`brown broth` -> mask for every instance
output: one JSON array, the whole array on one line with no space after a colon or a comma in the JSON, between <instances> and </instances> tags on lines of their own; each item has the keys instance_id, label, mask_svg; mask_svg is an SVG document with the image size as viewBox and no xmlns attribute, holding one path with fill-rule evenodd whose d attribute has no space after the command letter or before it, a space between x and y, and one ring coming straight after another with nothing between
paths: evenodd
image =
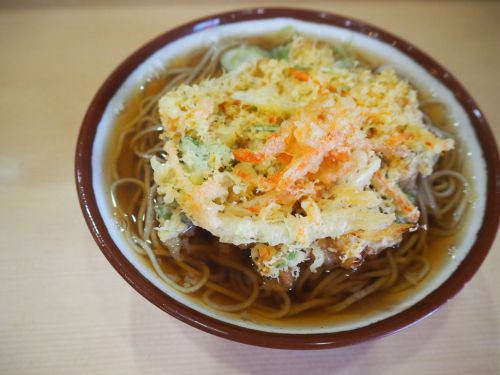
<instances>
[{"instance_id":1,"label":"brown broth","mask_svg":"<svg viewBox=\"0 0 500 375\"><path fill-rule=\"evenodd\" d=\"M449 237L431 237L428 241L429 250L427 258L431 267L430 273L416 286L399 293L376 292L339 313L332 314L319 309L306 311L290 318L283 318L278 321L264 318L256 314L249 315L244 313L216 313L237 319L250 320L265 325L274 326L278 324L282 327L315 327L343 323L355 322L361 318L367 319L371 316L395 307L401 302L409 298L427 286L440 272L445 264L453 261L453 256L450 249L461 240L461 232ZM144 87L131 95L125 108L116 122L107 157L107 165L113 166L116 162L120 176L127 177L134 175L134 167L137 159L129 145L132 135L128 135L125 140L123 149L119 153L117 147L117 141L121 133L127 130L131 120L138 114L141 101L146 96L158 93L167 82L161 76L156 79L146 83ZM436 126L452 134L456 134L456 130L449 120L446 110L442 104L426 104L422 109L431 119ZM132 198L137 190L132 184L119 189L117 196L120 206L125 207ZM201 56L201 51L190 56L177 60L172 66L193 66ZM372 67L381 64L379 60L356 51L356 57ZM268 40L256 39L245 41L268 48L275 44ZM185 296L196 303L203 304L201 300L202 290ZM247 265L251 265L250 257L244 253L238 258ZM430 98L429 94L419 92L420 101ZM463 226L467 226L471 210L467 210ZM163 262L163 266L170 272L175 272L174 268ZM142 262L152 268L149 259L142 257ZM470 176L469 170L465 164L463 172ZM460 155L464 154L459 141L456 146L460 149ZM111 185L111 167L107 174ZM225 301L223 297L220 302L234 303L234 301ZM244 252L249 250L238 250Z\"/></svg>"}]
</instances>

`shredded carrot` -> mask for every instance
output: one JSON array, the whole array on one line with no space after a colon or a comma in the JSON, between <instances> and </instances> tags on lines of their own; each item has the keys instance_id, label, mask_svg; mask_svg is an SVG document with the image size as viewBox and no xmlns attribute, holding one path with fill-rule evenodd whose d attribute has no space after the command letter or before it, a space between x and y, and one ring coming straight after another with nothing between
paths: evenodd
<instances>
[{"instance_id":1,"label":"shredded carrot","mask_svg":"<svg viewBox=\"0 0 500 375\"><path fill-rule=\"evenodd\" d=\"M289 70L289 74L293 76L295 78L301 81L308 81L311 77L306 73L302 71L296 69L290 68Z\"/></svg>"},{"instance_id":2,"label":"shredded carrot","mask_svg":"<svg viewBox=\"0 0 500 375\"><path fill-rule=\"evenodd\" d=\"M289 204L297 200L297 192L292 189L285 191L277 191L275 190L269 191L246 202L243 207L248 210L255 213L259 213L263 208L267 207L270 203Z\"/></svg>"},{"instance_id":3,"label":"shredded carrot","mask_svg":"<svg viewBox=\"0 0 500 375\"><path fill-rule=\"evenodd\" d=\"M257 163L261 162L264 158L264 155L257 153L251 151L247 149L237 149L233 151L233 154L238 161L243 162Z\"/></svg>"},{"instance_id":4,"label":"shredded carrot","mask_svg":"<svg viewBox=\"0 0 500 375\"><path fill-rule=\"evenodd\" d=\"M338 162L345 161L349 160L350 156L350 153L346 151L340 152L330 151L325 157L334 162Z\"/></svg>"},{"instance_id":5,"label":"shredded carrot","mask_svg":"<svg viewBox=\"0 0 500 375\"><path fill-rule=\"evenodd\" d=\"M320 167L316 173L310 174L309 178L313 180L317 179L318 180L325 184L329 184L334 183L339 179L348 174L351 173L358 168L357 163L344 163L350 159L350 154L347 152L330 152L324 159Z\"/></svg>"},{"instance_id":6,"label":"shredded carrot","mask_svg":"<svg viewBox=\"0 0 500 375\"><path fill-rule=\"evenodd\" d=\"M284 164L288 164L292 160L293 156L287 153L281 153L277 155L277 159L280 163Z\"/></svg>"},{"instance_id":7,"label":"shredded carrot","mask_svg":"<svg viewBox=\"0 0 500 375\"><path fill-rule=\"evenodd\" d=\"M291 160L289 164L287 164L283 170L267 178L266 182L273 187L278 187L282 190L289 189L296 181L305 176L311 171L318 168L324 156L324 153L321 149L317 150L313 149L313 150Z\"/></svg>"},{"instance_id":8,"label":"shredded carrot","mask_svg":"<svg viewBox=\"0 0 500 375\"><path fill-rule=\"evenodd\" d=\"M338 92L337 91L336 87L331 84L327 84L329 85L327 87L330 92L334 93Z\"/></svg>"},{"instance_id":9,"label":"shredded carrot","mask_svg":"<svg viewBox=\"0 0 500 375\"><path fill-rule=\"evenodd\" d=\"M235 167L234 173L239 177L245 180L250 178L250 175L247 173L240 170L237 170Z\"/></svg>"},{"instance_id":10,"label":"shredded carrot","mask_svg":"<svg viewBox=\"0 0 500 375\"><path fill-rule=\"evenodd\" d=\"M256 213L260 212L261 208L261 206L260 205L256 205L254 206L248 207L248 211L249 210L254 213Z\"/></svg>"},{"instance_id":11,"label":"shredded carrot","mask_svg":"<svg viewBox=\"0 0 500 375\"><path fill-rule=\"evenodd\" d=\"M418 220L420 215L419 211L416 206L412 204L404 192L396 185L392 186L389 182L383 175L379 169L374 175L372 181L375 187L382 192L388 195L393 200L397 210L400 214L411 222L415 224Z\"/></svg>"}]
</instances>

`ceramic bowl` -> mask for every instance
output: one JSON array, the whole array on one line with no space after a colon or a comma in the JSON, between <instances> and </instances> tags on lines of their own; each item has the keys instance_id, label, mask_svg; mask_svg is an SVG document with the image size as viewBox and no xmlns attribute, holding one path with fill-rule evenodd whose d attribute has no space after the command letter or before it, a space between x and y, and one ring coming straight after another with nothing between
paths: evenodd
<instances>
[{"instance_id":1,"label":"ceramic bowl","mask_svg":"<svg viewBox=\"0 0 500 375\"><path fill-rule=\"evenodd\" d=\"M147 43L127 58L106 80L96 94L83 121L76 150L76 181L81 207L89 228L102 252L125 280L149 301L176 318L204 331L226 338L249 344L275 348L304 349L337 347L364 341L395 332L430 314L456 294L478 269L491 246L498 228L500 200L500 174L498 150L484 115L464 88L448 71L419 49L400 38L364 22L329 13L310 10L256 8L223 13L196 20L169 31ZM454 245L454 258L427 279L425 285L406 299L383 311L378 311L338 324L313 323L298 327L251 322L215 312L166 286L138 257L128 246L113 218L108 185L105 178L106 162L105 156L116 118L130 93L174 58L228 36L252 36L279 30L290 25L302 34L333 42L349 42L361 50L378 57L394 66L397 72L418 87L429 92L446 107L469 154L476 195L467 229L461 240Z\"/></svg>"}]
</instances>

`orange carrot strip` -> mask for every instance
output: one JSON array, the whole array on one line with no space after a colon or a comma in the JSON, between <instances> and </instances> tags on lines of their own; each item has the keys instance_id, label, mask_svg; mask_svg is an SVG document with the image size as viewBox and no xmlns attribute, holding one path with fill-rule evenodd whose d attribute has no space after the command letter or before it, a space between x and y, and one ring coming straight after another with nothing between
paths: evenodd
<instances>
[{"instance_id":1,"label":"orange carrot strip","mask_svg":"<svg viewBox=\"0 0 500 375\"><path fill-rule=\"evenodd\" d=\"M289 70L289 74L295 78L301 81L308 81L310 78L310 76L306 73L302 71L296 69L290 68Z\"/></svg>"},{"instance_id":2,"label":"orange carrot strip","mask_svg":"<svg viewBox=\"0 0 500 375\"><path fill-rule=\"evenodd\" d=\"M256 153L251 151L247 149L237 149L233 151L233 154L237 160L243 162L258 163L264 159L264 155L260 153Z\"/></svg>"},{"instance_id":3,"label":"orange carrot strip","mask_svg":"<svg viewBox=\"0 0 500 375\"><path fill-rule=\"evenodd\" d=\"M338 152L334 151L330 151L326 156L326 158L327 158L333 162L338 162L345 161L349 160L350 154L350 152L344 151Z\"/></svg>"},{"instance_id":4,"label":"orange carrot strip","mask_svg":"<svg viewBox=\"0 0 500 375\"><path fill-rule=\"evenodd\" d=\"M277 155L277 159L280 163L284 164L288 164L292 160L293 156L287 153L281 153Z\"/></svg>"},{"instance_id":5,"label":"orange carrot strip","mask_svg":"<svg viewBox=\"0 0 500 375\"><path fill-rule=\"evenodd\" d=\"M397 185L392 186L389 182L383 175L380 171L377 171L372 178L372 182L377 189L386 194L391 198L392 198L396 206L397 211L405 218L411 222L415 224L418 220L420 215L419 211Z\"/></svg>"}]
</instances>

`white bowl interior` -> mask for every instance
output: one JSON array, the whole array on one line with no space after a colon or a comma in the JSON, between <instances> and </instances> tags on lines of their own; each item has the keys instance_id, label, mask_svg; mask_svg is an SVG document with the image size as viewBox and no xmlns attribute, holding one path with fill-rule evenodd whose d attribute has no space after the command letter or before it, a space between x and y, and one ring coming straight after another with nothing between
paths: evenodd
<instances>
[{"instance_id":1,"label":"white bowl interior","mask_svg":"<svg viewBox=\"0 0 500 375\"><path fill-rule=\"evenodd\" d=\"M275 19L240 22L206 29L200 26L198 32L177 40L161 48L134 70L109 102L98 126L92 153L92 170L93 186L99 211L112 238L125 257L137 268L139 272L158 288L179 302L208 316L239 326L256 330L271 332L304 334L319 333L327 333L350 330L368 325L396 314L412 306L437 288L447 280L467 254L475 240L483 219L485 207L485 199L476 199L471 210L468 229L459 242L454 244L454 256L452 261L446 263L440 272L432 276L418 292L383 311L376 311L361 318L339 324L294 326L279 326L237 319L233 316L220 314L198 303L193 299L166 286L160 279L127 244L114 219L106 175L106 152L116 119L130 94L145 81L160 71L173 59L195 49L234 35L241 37L258 35L280 30L290 25L301 34L332 42L349 42L356 48L390 63L400 75L408 79L419 88L431 93L439 101L446 105L451 119L456 127L468 152L470 165L470 170L474 171L474 188L476 197L486 197L486 167L482 152L469 119L464 110L449 90L416 62L392 46L362 34L338 27L301 21L287 18L275 18ZM478 111L475 116L482 116Z\"/></svg>"}]
</instances>

